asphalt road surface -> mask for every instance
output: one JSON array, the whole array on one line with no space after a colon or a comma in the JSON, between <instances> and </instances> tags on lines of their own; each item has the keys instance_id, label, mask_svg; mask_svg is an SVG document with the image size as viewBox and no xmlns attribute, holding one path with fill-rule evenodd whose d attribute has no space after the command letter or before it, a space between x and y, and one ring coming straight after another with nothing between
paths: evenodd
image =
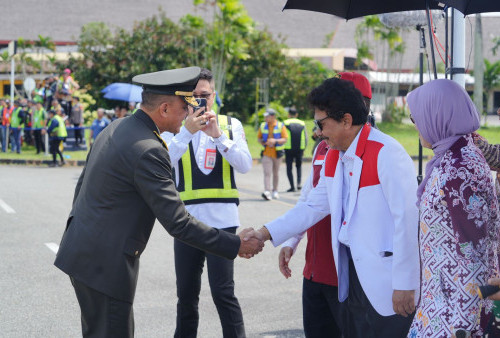
<instances>
[{"instance_id":1,"label":"asphalt road surface","mask_svg":"<svg viewBox=\"0 0 500 338\"><path fill-rule=\"evenodd\" d=\"M72 201L74 189L82 167L49 168L14 166L0 166L0 337L77 337L81 335L79 307L68 277L52 264L63 232ZM291 263L293 277L287 280L279 273L277 262L278 249L268 242L262 253L248 261L237 257L235 264L236 294L242 307L247 337L303 337L301 301L302 276L305 243L301 244ZM141 259L141 266L134 308L136 337L172 337L175 329L176 303L175 278L173 259L173 240L158 222ZM240 193L240 219L243 227L258 227L284 213L294 206L300 193L286 193L288 183L284 162L281 167L280 200L264 201L260 196L263 190L262 167L256 164L248 174L236 176ZM222 337L219 319L211 298L207 277L204 273L199 308L200 314L199 337ZM310 163L304 163L304 181L310 171Z\"/></svg>"}]
</instances>

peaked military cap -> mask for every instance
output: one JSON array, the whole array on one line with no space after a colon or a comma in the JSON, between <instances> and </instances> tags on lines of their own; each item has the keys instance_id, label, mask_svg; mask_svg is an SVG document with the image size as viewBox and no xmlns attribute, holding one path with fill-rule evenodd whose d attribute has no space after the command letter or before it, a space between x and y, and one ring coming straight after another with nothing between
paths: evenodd
<instances>
[{"instance_id":1,"label":"peaked military cap","mask_svg":"<svg viewBox=\"0 0 500 338\"><path fill-rule=\"evenodd\" d=\"M132 82L142 85L144 92L147 92L164 95L172 95L181 96L190 105L194 107L198 107L198 102L193 96L193 92L198 82L201 70L199 67L186 67L188 68L183 68L167 70L137 75L133 77Z\"/></svg>"}]
</instances>

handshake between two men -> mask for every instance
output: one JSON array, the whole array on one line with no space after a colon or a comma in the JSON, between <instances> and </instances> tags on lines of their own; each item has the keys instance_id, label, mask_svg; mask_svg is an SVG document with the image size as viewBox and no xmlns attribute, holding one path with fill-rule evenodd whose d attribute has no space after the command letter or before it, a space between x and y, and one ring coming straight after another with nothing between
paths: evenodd
<instances>
[{"instance_id":1,"label":"handshake between two men","mask_svg":"<svg viewBox=\"0 0 500 338\"><path fill-rule=\"evenodd\" d=\"M238 255L243 258L247 258L248 259L261 252L264 246L264 242L271 239L271 237L268 231L265 227L263 227L257 231L252 228L246 228L241 231L238 235L240 237L241 243Z\"/></svg>"}]
</instances>

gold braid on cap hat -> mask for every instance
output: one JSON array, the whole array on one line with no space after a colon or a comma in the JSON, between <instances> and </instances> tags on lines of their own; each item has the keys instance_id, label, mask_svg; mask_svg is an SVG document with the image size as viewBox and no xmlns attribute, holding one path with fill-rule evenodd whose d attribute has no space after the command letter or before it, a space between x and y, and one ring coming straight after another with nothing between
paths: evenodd
<instances>
[{"instance_id":1,"label":"gold braid on cap hat","mask_svg":"<svg viewBox=\"0 0 500 338\"><path fill-rule=\"evenodd\" d=\"M180 96L193 96L193 92L192 91L190 92L179 91L175 91L175 95Z\"/></svg>"},{"instance_id":2,"label":"gold braid on cap hat","mask_svg":"<svg viewBox=\"0 0 500 338\"><path fill-rule=\"evenodd\" d=\"M199 105L197 100L192 96L184 96L184 100L190 105L194 107L198 107Z\"/></svg>"}]
</instances>

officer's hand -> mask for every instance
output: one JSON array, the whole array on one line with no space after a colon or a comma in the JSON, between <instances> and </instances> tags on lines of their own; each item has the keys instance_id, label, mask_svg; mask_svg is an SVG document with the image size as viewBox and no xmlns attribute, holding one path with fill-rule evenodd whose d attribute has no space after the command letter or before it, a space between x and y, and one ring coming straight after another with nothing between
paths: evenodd
<instances>
[{"instance_id":1,"label":"officer's hand","mask_svg":"<svg viewBox=\"0 0 500 338\"><path fill-rule=\"evenodd\" d=\"M207 114L199 115L201 111L195 111L191 109L190 108L190 112L188 114L184 125L187 130L192 134L193 134L206 127L206 124L208 120L208 116L204 116Z\"/></svg>"},{"instance_id":2,"label":"officer's hand","mask_svg":"<svg viewBox=\"0 0 500 338\"><path fill-rule=\"evenodd\" d=\"M202 129L207 135L211 137L216 138L220 137L222 133L217 123L217 117L215 113L211 112L208 112L204 114L208 119L208 121L206 127Z\"/></svg>"},{"instance_id":3,"label":"officer's hand","mask_svg":"<svg viewBox=\"0 0 500 338\"><path fill-rule=\"evenodd\" d=\"M279 268L281 273L287 278L291 277L291 270L288 265L289 262L293 254L293 249L290 247L284 247L280 249L279 258Z\"/></svg>"},{"instance_id":4,"label":"officer's hand","mask_svg":"<svg viewBox=\"0 0 500 338\"><path fill-rule=\"evenodd\" d=\"M256 231L252 228L247 228L242 231L238 234L241 242L238 254L239 256L247 259L252 257L262 251L264 246L264 242L261 238L260 233Z\"/></svg>"},{"instance_id":5,"label":"officer's hand","mask_svg":"<svg viewBox=\"0 0 500 338\"><path fill-rule=\"evenodd\" d=\"M41 132L42 135L45 135L46 133L46 129L42 129Z\"/></svg>"}]
</instances>

